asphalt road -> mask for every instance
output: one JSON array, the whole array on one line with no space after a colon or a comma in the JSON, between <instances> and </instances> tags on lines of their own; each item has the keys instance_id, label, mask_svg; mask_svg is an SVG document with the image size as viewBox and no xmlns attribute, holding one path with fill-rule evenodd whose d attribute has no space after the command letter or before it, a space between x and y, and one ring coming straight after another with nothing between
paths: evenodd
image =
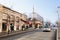
<instances>
[{"instance_id":1,"label":"asphalt road","mask_svg":"<svg viewBox=\"0 0 60 40\"><path fill-rule=\"evenodd\" d=\"M35 30L35 31L24 33L16 35L3 38L0 38L0 40L54 40L54 31L48 32L42 32L39 30Z\"/></svg>"}]
</instances>

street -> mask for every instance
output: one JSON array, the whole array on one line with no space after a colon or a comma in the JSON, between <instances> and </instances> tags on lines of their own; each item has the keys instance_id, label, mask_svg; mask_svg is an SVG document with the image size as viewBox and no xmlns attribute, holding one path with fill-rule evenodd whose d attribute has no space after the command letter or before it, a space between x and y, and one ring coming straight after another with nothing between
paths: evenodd
<instances>
[{"instance_id":1,"label":"street","mask_svg":"<svg viewBox=\"0 0 60 40\"><path fill-rule=\"evenodd\" d=\"M41 30L34 30L34 31L21 34L16 35L3 38L0 38L0 40L54 40L54 31L48 32L41 32Z\"/></svg>"}]
</instances>

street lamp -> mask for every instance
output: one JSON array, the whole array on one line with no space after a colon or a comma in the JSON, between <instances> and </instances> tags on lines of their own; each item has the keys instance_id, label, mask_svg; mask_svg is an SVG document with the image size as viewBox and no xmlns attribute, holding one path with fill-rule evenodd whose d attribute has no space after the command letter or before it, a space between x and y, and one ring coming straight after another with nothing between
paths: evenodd
<instances>
[{"instance_id":1,"label":"street lamp","mask_svg":"<svg viewBox=\"0 0 60 40\"><path fill-rule=\"evenodd\" d=\"M56 7L58 8L57 14L58 16L57 25L58 27L59 23L60 17L59 18L60 14L59 16L60 11L59 13L60 7L60 6Z\"/></svg>"},{"instance_id":2,"label":"street lamp","mask_svg":"<svg viewBox=\"0 0 60 40\"><path fill-rule=\"evenodd\" d=\"M59 14L60 6L57 7L58 9L57 13L58 17L58 21L59 19Z\"/></svg>"},{"instance_id":3,"label":"street lamp","mask_svg":"<svg viewBox=\"0 0 60 40\"><path fill-rule=\"evenodd\" d=\"M59 14L60 6L57 7L58 9L57 13L58 15L57 27L59 28L60 26L60 20L59 22L60 19ZM57 31L57 40L58 40L58 36L59 38L58 33L58 28Z\"/></svg>"},{"instance_id":4,"label":"street lamp","mask_svg":"<svg viewBox=\"0 0 60 40\"><path fill-rule=\"evenodd\" d=\"M57 14L58 16L58 20L59 18L59 12L60 6L56 7L58 8Z\"/></svg>"},{"instance_id":5,"label":"street lamp","mask_svg":"<svg viewBox=\"0 0 60 40\"><path fill-rule=\"evenodd\" d=\"M59 15L60 6L58 6L57 9L58 20L57 21L57 26L58 28L60 18Z\"/></svg>"}]
</instances>

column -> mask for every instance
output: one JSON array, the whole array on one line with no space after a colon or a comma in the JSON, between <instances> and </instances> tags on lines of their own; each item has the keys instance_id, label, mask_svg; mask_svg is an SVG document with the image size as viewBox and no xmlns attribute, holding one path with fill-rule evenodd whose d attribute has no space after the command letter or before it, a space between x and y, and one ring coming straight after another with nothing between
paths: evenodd
<instances>
[{"instance_id":1,"label":"column","mask_svg":"<svg viewBox=\"0 0 60 40\"><path fill-rule=\"evenodd\" d=\"M23 29L22 28L21 22L22 23L20 19L19 24L19 30Z\"/></svg>"},{"instance_id":2,"label":"column","mask_svg":"<svg viewBox=\"0 0 60 40\"><path fill-rule=\"evenodd\" d=\"M16 17L15 15L14 25L14 29L16 32Z\"/></svg>"},{"instance_id":3,"label":"column","mask_svg":"<svg viewBox=\"0 0 60 40\"><path fill-rule=\"evenodd\" d=\"M2 32L2 13L0 13L0 32Z\"/></svg>"}]
</instances>

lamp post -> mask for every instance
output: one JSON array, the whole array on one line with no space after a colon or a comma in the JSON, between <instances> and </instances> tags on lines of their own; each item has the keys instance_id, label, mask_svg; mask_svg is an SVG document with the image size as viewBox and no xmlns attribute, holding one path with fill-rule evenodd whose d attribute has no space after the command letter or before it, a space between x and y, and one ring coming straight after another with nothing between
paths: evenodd
<instances>
[{"instance_id":1,"label":"lamp post","mask_svg":"<svg viewBox=\"0 0 60 40\"><path fill-rule=\"evenodd\" d=\"M59 19L60 21L59 14L60 6L58 6L57 9L58 20L57 21L57 27L59 27Z\"/></svg>"},{"instance_id":2,"label":"lamp post","mask_svg":"<svg viewBox=\"0 0 60 40\"><path fill-rule=\"evenodd\" d=\"M57 38L56 39L58 40L59 36L58 37L59 31L58 33L60 25L60 20L59 22L60 18L60 16L59 18L60 14L59 16L60 6L56 7L58 8L57 14L58 16L57 27L58 27L57 32Z\"/></svg>"}]
</instances>

